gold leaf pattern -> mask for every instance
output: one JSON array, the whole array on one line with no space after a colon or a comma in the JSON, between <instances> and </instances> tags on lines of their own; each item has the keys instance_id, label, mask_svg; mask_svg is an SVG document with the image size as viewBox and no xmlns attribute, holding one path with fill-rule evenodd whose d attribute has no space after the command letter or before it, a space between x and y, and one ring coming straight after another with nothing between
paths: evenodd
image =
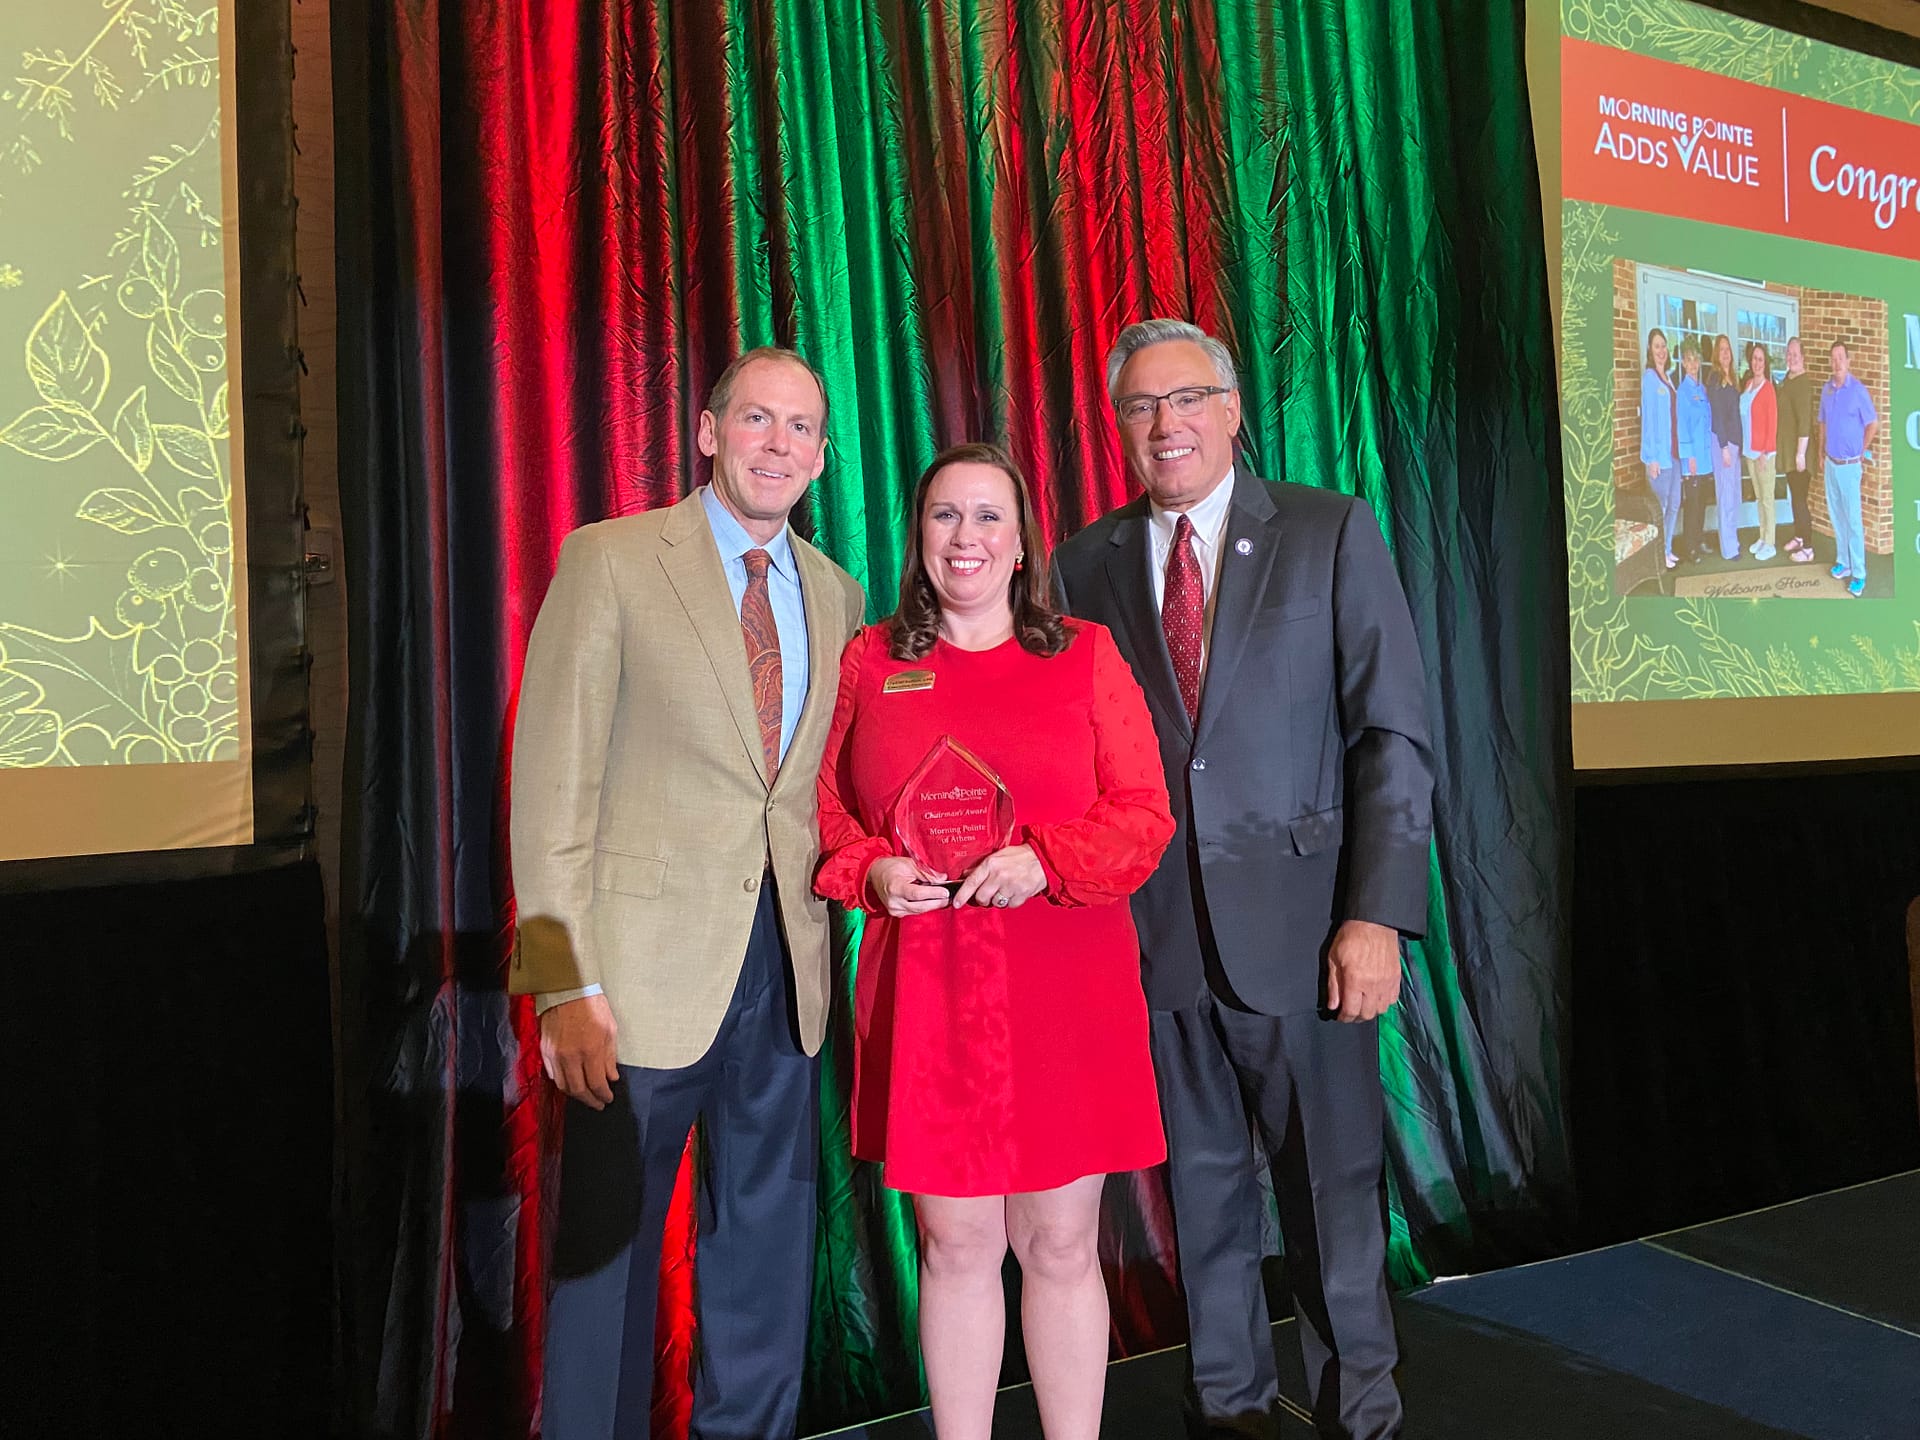
<instances>
[{"instance_id":1,"label":"gold leaf pattern","mask_svg":"<svg viewBox=\"0 0 1920 1440\"><path fill-rule=\"evenodd\" d=\"M145 386L140 386L123 402L113 422L113 433L116 440L132 459L134 466L144 474L150 466L154 447L154 430L148 415L146 400L147 391Z\"/></svg>"},{"instance_id":2,"label":"gold leaf pattern","mask_svg":"<svg viewBox=\"0 0 1920 1440\"><path fill-rule=\"evenodd\" d=\"M12 96L20 134L0 137L0 164L12 175L7 201L50 217L37 254L10 254L0 276L13 308L11 392L0 411L0 480L48 535L43 588L32 588L24 566L13 566L0 590L0 767L199 762L236 755L241 719L226 376L227 342L217 79L218 7L191 8L172 0L107 0L103 7L43 6L37 21L56 42L22 50ZM71 160L93 142L144 158L129 173L93 179ZM93 253L63 217L106 213L123 206L118 226Z\"/></svg>"},{"instance_id":3,"label":"gold leaf pattern","mask_svg":"<svg viewBox=\"0 0 1920 1440\"><path fill-rule=\"evenodd\" d=\"M158 512L151 498L130 489L109 487L93 491L82 502L76 513L78 517L126 534L141 533L162 527L168 523Z\"/></svg>"},{"instance_id":4,"label":"gold leaf pattern","mask_svg":"<svg viewBox=\"0 0 1920 1440\"><path fill-rule=\"evenodd\" d=\"M28 336L26 365L30 380L43 399L57 405L86 410L98 406L110 381L110 362L66 292L62 291Z\"/></svg>"},{"instance_id":5,"label":"gold leaf pattern","mask_svg":"<svg viewBox=\"0 0 1920 1440\"><path fill-rule=\"evenodd\" d=\"M62 406L44 405L25 412L0 432L0 442L24 453L44 460L65 461L84 453L104 437L85 412L77 412Z\"/></svg>"}]
</instances>

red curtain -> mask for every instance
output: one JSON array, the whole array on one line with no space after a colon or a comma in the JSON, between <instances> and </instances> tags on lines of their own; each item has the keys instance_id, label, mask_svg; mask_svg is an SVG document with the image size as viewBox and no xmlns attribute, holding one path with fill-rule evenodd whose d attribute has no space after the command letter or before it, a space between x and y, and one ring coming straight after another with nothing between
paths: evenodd
<instances>
[{"instance_id":1,"label":"red curtain","mask_svg":"<svg viewBox=\"0 0 1920 1440\"><path fill-rule=\"evenodd\" d=\"M528 1009L501 990L512 916L502 809L512 701L527 636L563 536L579 523L671 502L699 478L689 440L708 385L744 345L794 343L824 369L833 406L830 463L800 522L866 586L876 614L891 608L910 482L942 444L979 437L1006 440L1034 477L1050 537L1069 534L1127 497L1101 366L1120 327L1147 314L1184 315L1224 336L1242 359L1248 444L1257 469L1366 493L1405 557L1466 556L1445 585L1408 572L1417 624L1445 626L1451 687L1525 687L1441 734L1441 762L1483 786L1518 777L1435 870L1501 925L1436 925L1391 1052L1398 1278L1471 1251L1477 1211L1498 1208L1509 1237L1565 1168L1557 1111L1560 839L1552 774L1561 706L1551 601L1509 627L1473 557L1506 556L1499 594L1554 571L1560 522L1544 465L1552 377L1515 5L1146 0L578 0L464 6L446 0L334 0L339 172L343 491L353 615L342 1038L347 1123L342 1187L345 1392L356 1429L405 1436L526 1435L537 1407L543 1218L554 1117ZM900 1199L845 1158L843 1053L831 1039L825 1065L822 1220L806 1413L822 1429L917 1399L912 1225ZM1162 1180L1147 1173L1114 1186L1104 1236L1121 1353L1181 1341ZM683 1424L690 1311L685 1236L667 1247L662 1416ZM1477 987L1508 1013L1482 1026Z\"/></svg>"}]
</instances>

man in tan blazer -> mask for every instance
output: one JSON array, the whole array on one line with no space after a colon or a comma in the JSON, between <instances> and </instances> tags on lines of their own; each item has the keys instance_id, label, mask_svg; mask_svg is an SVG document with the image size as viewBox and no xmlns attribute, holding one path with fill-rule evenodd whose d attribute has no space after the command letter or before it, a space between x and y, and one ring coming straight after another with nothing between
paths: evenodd
<instances>
[{"instance_id":1,"label":"man in tan blazer","mask_svg":"<svg viewBox=\"0 0 1920 1440\"><path fill-rule=\"evenodd\" d=\"M788 513L823 468L827 400L818 374L793 352L766 348L746 353L722 374L699 421L699 449L712 460L712 482L672 507L583 527L568 537L529 642L513 747L511 841L519 930L510 988L536 997L545 1070L567 1097L541 1427L546 1440L607 1440L648 1434L657 1272L671 1191L689 1128L704 1117L697 1268L699 1339L691 1436L714 1440L794 1434L811 1288L818 1052L829 1003L830 945L825 906L810 890L817 853L815 781L835 699L840 652L864 615L859 584L787 527Z\"/></svg>"}]
</instances>

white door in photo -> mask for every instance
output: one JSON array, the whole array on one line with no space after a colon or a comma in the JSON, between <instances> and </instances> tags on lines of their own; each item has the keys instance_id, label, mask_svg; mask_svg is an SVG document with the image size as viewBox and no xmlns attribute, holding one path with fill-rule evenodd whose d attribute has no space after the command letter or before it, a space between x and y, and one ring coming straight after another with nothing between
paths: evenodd
<instances>
[{"instance_id":1,"label":"white door in photo","mask_svg":"<svg viewBox=\"0 0 1920 1440\"><path fill-rule=\"evenodd\" d=\"M1728 334L1735 351L1735 370L1744 377L1748 347L1756 340L1767 348L1769 367L1777 383L1785 375L1785 340L1798 333L1799 305L1797 298L1769 290L1753 282L1703 271L1683 271L1643 265L1637 267L1638 306L1641 352L1644 356L1648 335L1656 326L1665 331L1673 357L1673 375L1679 378L1681 348L1687 338L1696 341L1703 358L1703 370L1711 365L1717 335ZM1741 526L1757 526L1758 516L1754 501L1742 501ZM1780 498L1776 479L1773 497L1777 522L1792 517L1779 515ZM1718 525L1717 507L1710 502L1708 524Z\"/></svg>"}]
</instances>

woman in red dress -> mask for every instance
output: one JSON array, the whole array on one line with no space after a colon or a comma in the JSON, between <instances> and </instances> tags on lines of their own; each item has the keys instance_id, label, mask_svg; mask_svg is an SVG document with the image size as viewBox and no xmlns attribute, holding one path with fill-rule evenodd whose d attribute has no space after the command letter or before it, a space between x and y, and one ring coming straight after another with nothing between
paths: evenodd
<instances>
[{"instance_id":1,"label":"woman in red dress","mask_svg":"<svg viewBox=\"0 0 1920 1440\"><path fill-rule=\"evenodd\" d=\"M897 614L857 635L847 647L819 790L822 854L817 893L867 913L856 991L853 1145L857 1157L882 1162L887 1184L914 1195L921 1240L920 1336L937 1433L945 1440L987 1440L1005 1330L1000 1270L1009 1242L1023 1269L1023 1334L1048 1440L1093 1440L1098 1434L1108 1337L1107 1299L1095 1245L1104 1175L1158 1164L1165 1156L1128 895L1147 879L1173 832L1155 732L1140 689L1105 628L1054 613L1029 488L1011 458L994 445L961 445L938 456L917 484ZM894 844L894 801L916 767L942 737L952 737L997 774L1014 802L1013 840L962 875L932 874Z\"/></svg>"}]
</instances>

